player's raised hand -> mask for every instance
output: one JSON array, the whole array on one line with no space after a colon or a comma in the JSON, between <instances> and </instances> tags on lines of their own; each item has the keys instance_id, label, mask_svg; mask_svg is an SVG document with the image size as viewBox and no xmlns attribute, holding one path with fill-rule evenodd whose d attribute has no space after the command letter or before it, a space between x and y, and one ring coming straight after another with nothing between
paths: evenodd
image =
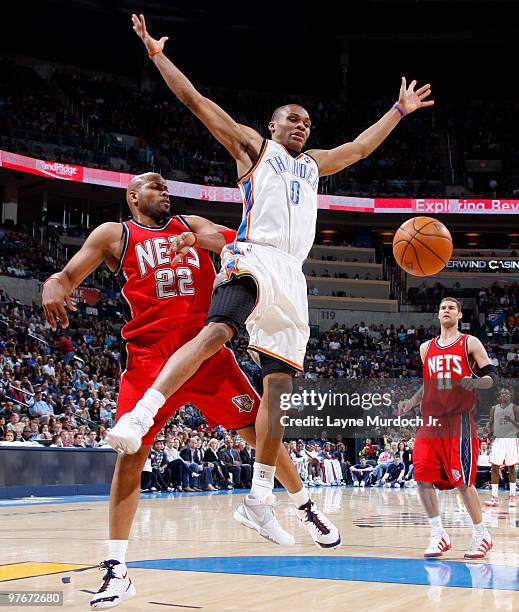
<instances>
[{"instance_id":1,"label":"player's raised hand","mask_svg":"<svg viewBox=\"0 0 519 612\"><path fill-rule=\"evenodd\" d=\"M399 95L398 104L402 107L406 114L409 114L419 109L428 107L434 105L434 100L427 100L431 93L431 84L426 84L414 91L418 81L414 80L407 87L406 78L402 76L402 81Z\"/></svg>"},{"instance_id":2,"label":"player's raised hand","mask_svg":"<svg viewBox=\"0 0 519 612\"><path fill-rule=\"evenodd\" d=\"M158 40L151 37L147 31L144 15L140 14L138 17L136 14L132 14L132 20L133 28L137 35L140 37L144 44L148 53L156 53L162 51L165 43L168 39L168 37L163 37Z\"/></svg>"},{"instance_id":3,"label":"player's raised hand","mask_svg":"<svg viewBox=\"0 0 519 612\"><path fill-rule=\"evenodd\" d=\"M72 303L70 295L67 293L65 288L58 278L51 278L43 284L42 299L42 303L46 319L53 331L57 329L58 320L64 328L68 327L69 323L68 317L64 305L65 303L71 311L77 311L76 307Z\"/></svg>"},{"instance_id":4,"label":"player's raised hand","mask_svg":"<svg viewBox=\"0 0 519 612\"><path fill-rule=\"evenodd\" d=\"M170 244L167 253L171 258L171 264L173 265L179 263L182 256L187 254L189 250L196 242L196 235L192 232L185 232L170 239Z\"/></svg>"}]
</instances>

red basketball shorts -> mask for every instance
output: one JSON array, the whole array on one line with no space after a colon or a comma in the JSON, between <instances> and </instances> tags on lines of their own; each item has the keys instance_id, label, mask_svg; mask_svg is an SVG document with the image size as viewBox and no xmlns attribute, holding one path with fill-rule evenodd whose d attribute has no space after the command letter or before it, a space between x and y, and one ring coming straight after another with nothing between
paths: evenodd
<instances>
[{"instance_id":1,"label":"red basketball shorts","mask_svg":"<svg viewBox=\"0 0 519 612\"><path fill-rule=\"evenodd\" d=\"M433 483L438 489L451 489L465 485L471 486L475 482L479 449L479 442L474 421L472 415L468 413L463 413L455 415L439 417L440 423L434 427L423 426L417 433L413 449L414 477L416 481Z\"/></svg>"},{"instance_id":2,"label":"red basketball shorts","mask_svg":"<svg viewBox=\"0 0 519 612\"><path fill-rule=\"evenodd\" d=\"M174 415L177 409L188 403L195 405L205 416L210 427L221 425L227 429L239 429L254 424L258 410L260 398L244 373L240 369L232 351L226 347L222 347L214 356L205 361L197 372L175 393L166 402L156 415L153 426L143 439L143 444L151 444L170 417ZM137 402L152 384L172 354L198 334L201 328L197 328L168 333L167 337L141 339L127 343L127 364L121 378L117 409L117 418L133 409Z\"/></svg>"}]
</instances>

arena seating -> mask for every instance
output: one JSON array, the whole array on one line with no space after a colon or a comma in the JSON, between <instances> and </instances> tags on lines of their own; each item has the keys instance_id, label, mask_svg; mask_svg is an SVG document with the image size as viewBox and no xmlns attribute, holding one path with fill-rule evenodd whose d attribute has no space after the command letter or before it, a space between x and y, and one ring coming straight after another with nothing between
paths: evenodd
<instances>
[{"instance_id":1,"label":"arena seating","mask_svg":"<svg viewBox=\"0 0 519 612\"><path fill-rule=\"evenodd\" d=\"M3 77L0 87L0 145L10 151L27 153L36 157L137 173L152 168L170 178L214 185L234 185L236 168L219 144L208 138L204 127L162 87L148 91L139 89L136 83L125 77L90 73L86 70L59 68L34 60L34 69L4 59L1 64ZM489 184L494 175L471 170L470 159L484 160L501 156L505 150L512 160L518 158L511 132L502 126L514 125L512 108L505 117L475 103L468 108L463 104L464 121L455 121L460 111L454 104L406 122L405 130L399 130L372 156L336 176L322 179L321 190L325 193L385 197L444 196L447 176L451 178L455 167L462 168L457 183L463 183L459 195L469 194L493 196L507 189L508 194L519 186L513 170L507 175L504 167L499 172L499 185ZM374 101L371 107L348 105L336 100L301 99L313 116L312 147L329 147L350 139L377 119L386 109L387 101ZM201 87L203 93L208 93L239 121L264 132L268 112L283 102L279 95L259 92L231 92ZM12 87L13 83L25 83L26 89ZM471 130L466 126L478 124L478 130Z\"/></svg>"}]
</instances>

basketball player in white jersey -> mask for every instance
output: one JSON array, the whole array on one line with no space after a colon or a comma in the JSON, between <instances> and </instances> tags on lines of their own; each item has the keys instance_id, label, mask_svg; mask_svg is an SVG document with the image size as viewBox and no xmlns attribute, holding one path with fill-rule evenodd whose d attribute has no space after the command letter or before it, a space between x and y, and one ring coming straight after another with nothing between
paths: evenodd
<instances>
[{"instance_id":1,"label":"basketball player in white jersey","mask_svg":"<svg viewBox=\"0 0 519 612\"><path fill-rule=\"evenodd\" d=\"M318 177L333 174L368 156L384 141L405 115L433 104L428 98L431 91L428 83L415 91L416 81L407 86L403 77L398 100L383 117L353 141L330 150L312 150L302 152L310 133L311 120L306 110L298 104L288 104L275 110L268 126L272 138L264 139L254 129L237 123L219 106L199 93L183 73L165 56L163 49L167 38L154 39L147 33L144 17L132 15L133 28L144 44L149 56L174 94L207 128L235 159L244 206L243 220L235 241L222 250L222 268L217 278L206 326L200 334L173 355L152 386L129 415L123 416L110 433L110 444L120 452L136 452L156 413L171 394L197 371L201 364L235 336L245 324L249 337L249 350L262 370L264 392L256 423L257 444L251 492L233 515L244 525L264 532L274 498L272 493L276 460L283 435L281 422L280 393L291 393L293 373L302 371L309 331L306 281L301 267L314 241L316 225ZM301 522L307 528L322 530L322 547L334 548L341 540L337 530L317 509L303 486L301 490L290 494ZM191 232L185 232L171 248L170 253L180 256L197 240Z\"/></svg>"},{"instance_id":2,"label":"basketball player in white jersey","mask_svg":"<svg viewBox=\"0 0 519 612\"><path fill-rule=\"evenodd\" d=\"M485 501L486 506L499 506L498 492L500 467L504 465L508 467L510 488L509 495L509 507L516 507L516 466L519 462L519 441L518 437L519 427L519 408L513 404L510 390L506 388L501 388L499 394L499 403L491 408L488 429L489 434L495 436L491 449L489 460L492 465L491 478L491 484L492 490L490 499Z\"/></svg>"}]
</instances>

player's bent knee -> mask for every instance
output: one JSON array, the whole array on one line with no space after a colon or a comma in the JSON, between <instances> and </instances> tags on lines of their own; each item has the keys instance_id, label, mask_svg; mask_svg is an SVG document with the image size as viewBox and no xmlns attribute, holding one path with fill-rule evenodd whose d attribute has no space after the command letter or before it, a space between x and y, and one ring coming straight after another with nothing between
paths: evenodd
<instances>
[{"instance_id":1,"label":"player's bent knee","mask_svg":"<svg viewBox=\"0 0 519 612\"><path fill-rule=\"evenodd\" d=\"M230 326L225 323L215 322L209 322L206 326L201 337L202 346L202 350L212 355L218 351L225 343L231 340L235 332Z\"/></svg>"}]
</instances>

